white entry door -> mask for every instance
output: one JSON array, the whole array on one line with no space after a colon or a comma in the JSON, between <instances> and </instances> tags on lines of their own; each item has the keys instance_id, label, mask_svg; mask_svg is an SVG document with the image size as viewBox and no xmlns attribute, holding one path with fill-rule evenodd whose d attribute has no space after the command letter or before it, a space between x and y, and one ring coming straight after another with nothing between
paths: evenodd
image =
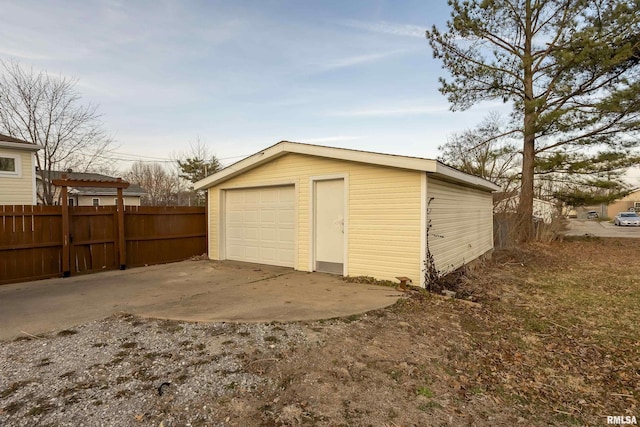
<instances>
[{"instance_id":1,"label":"white entry door","mask_svg":"<svg viewBox=\"0 0 640 427\"><path fill-rule=\"evenodd\" d=\"M344 222L345 218L344 195L344 179L339 179L315 181L314 220L315 228L314 232L315 242L315 271L339 274L343 274L344 256Z\"/></svg>"},{"instance_id":2,"label":"white entry door","mask_svg":"<svg viewBox=\"0 0 640 427\"><path fill-rule=\"evenodd\" d=\"M231 190L225 190L225 245L226 259L290 267L294 267L295 257L295 191L294 186L280 186L272 187Z\"/></svg>"}]
</instances>

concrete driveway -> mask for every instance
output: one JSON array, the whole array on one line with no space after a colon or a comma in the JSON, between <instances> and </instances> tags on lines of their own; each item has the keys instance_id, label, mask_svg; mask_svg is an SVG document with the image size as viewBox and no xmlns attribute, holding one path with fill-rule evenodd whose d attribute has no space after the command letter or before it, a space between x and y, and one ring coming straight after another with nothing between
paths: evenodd
<instances>
[{"instance_id":1,"label":"concrete driveway","mask_svg":"<svg viewBox=\"0 0 640 427\"><path fill-rule=\"evenodd\" d=\"M579 236L590 235L598 237L640 238L640 227L622 227L613 225L613 223L606 221L575 219L568 219L568 228L565 234L567 236Z\"/></svg>"},{"instance_id":2,"label":"concrete driveway","mask_svg":"<svg viewBox=\"0 0 640 427\"><path fill-rule=\"evenodd\" d=\"M126 312L142 316L201 322L227 321L232 322L255 322L313 320L357 314L391 305L403 295L391 288L372 285L346 283L338 277L329 274L300 272L285 268L236 262L194 261L176 263L119 271L112 271L62 279L53 279L0 286L0 341L22 335L45 333L67 328L89 321L103 318L118 312Z\"/></svg>"}]
</instances>

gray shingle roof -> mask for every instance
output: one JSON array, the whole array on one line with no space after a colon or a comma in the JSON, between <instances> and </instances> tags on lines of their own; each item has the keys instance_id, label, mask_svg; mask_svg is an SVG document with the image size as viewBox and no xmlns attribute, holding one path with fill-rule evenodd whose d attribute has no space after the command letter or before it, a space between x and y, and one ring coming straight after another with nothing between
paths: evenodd
<instances>
[{"instance_id":1,"label":"gray shingle roof","mask_svg":"<svg viewBox=\"0 0 640 427\"><path fill-rule=\"evenodd\" d=\"M118 178L114 177L95 173L67 172L57 171L51 171L49 176L51 180L58 179L62 179L62 175L66 174L67 178L75 180L91 180L111 182L116 182ZM116 196L118 191L114 188L82 187L73 187L72 194L94 196ZM128 196L142 196L148 193L137 184L132 184L127 188L123 190L123 195Z\"/></svg>"},{"instance_id":2,"label":"gray shingle roof","mask_svg":"<svg viewBox=\"0 0 640 427\"><path fill-rule=\"evenodd\" d=\"M35 144L22 140L9 136L2 134L0 134L0 141L16 143L19 143L33 145Z\"/></svg>"}]
</instances>

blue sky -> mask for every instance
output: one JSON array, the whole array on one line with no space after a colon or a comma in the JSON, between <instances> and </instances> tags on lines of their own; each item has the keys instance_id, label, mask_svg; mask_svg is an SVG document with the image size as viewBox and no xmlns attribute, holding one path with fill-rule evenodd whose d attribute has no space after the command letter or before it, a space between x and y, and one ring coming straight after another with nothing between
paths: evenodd
<instances>
[{"instance_id":1,"label":"blue sky","mask_svg":"<svg viewBox=\"0 0 640 427\"><path fill-rule=\"evenodd\" d=\"M329 1L300 0L210 1L3 1L4 22L0 29L0 56L57 75L77 78L82 101L98 105L106 130L113 135L117 147L115 157L131 159L168 158L199 138L227 164L282 140L286 140L425 157L437 157L437 148L451 134L474 126L492 109L502 108L499 104L482 105L466 112L450 113L446 99L438 92L438 79L444 72L433 58L423 31L434 24L442 27L450 13L444 0L399 1L367 0ZM121 170L131 163L120 162Z\"/></svg>"}]
</instances>

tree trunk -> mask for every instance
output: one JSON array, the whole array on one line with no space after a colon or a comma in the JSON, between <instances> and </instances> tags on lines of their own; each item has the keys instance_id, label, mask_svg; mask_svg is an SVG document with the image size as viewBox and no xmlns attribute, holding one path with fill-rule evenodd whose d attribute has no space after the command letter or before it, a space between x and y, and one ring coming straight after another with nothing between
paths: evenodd
<instances>
[{"instance_id":1,"label":"tree trunk","mask_svg":"<svg viewBox=\"0 0 640 427\"><path fill-rule=\"evenodd\" d=\"M40 195L39 195L43 205L53 205L53 194L51 180L51 171L47 170L40 166L40 161L38 160L40 179L41 177Z\"/></svg>"},{"instance_id":2,"label":"tree trunk","mask_svg":"<svg viewBox=\"0 0 640 427\"><path fill-rule=\"evenodd\" d=\"M521 242L526 242L532 239L533 217L534 176L535 150L535 134L527 132L527 127L532 128L534 118L532 114L528 115L525 114L525 136L524 141L522 170L520 200L518 214L518 237Z\"/></svg>"},{"instance_id":3,"label":"tree trunk","mask_svg":"<svg viewBox=\"0 0 640 427\"><path fill-rule=\"evenodd\" d=\"M532 27L532 19L531 0L527 0L525 8L525 37L523 57L524 103L524 132L523 155L520 200L518 212L518 227L517 234L520 242L530 241L532 237L533 217L534 176L535 154L535 134L536 112L533 87L533 75L532 40L533 36Z\"/></svg>"}]
</instances>

